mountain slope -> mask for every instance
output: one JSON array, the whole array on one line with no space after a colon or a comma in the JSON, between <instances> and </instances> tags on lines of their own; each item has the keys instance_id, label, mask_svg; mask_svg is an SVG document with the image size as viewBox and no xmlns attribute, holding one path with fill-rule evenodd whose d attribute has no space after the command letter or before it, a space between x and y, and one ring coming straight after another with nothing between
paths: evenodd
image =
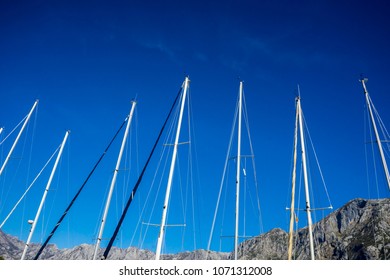
<instances>
[{"instance_id":1,"label":"mountain slope","mask_svg":"<svg viewBox=\"0 0 390 280\"><path fill-rule=\"evenodd\" d=\"M357 259L390 259L390 199L371 200L359 199L354 199L313 226L313 233L315 245L316 258L333 260L346 259L352 260ZM274 229L267 233L242 243L239 249L239 257L242 259L287 259L287 242L288 234L284 231L280 229ZM295 236L295 249L294 253L295 259L310 259L308 236L308 231L306 227L298 231Z\"/></svg>"},{"instance_id":2,"label":"mountain slope","mask_svg":"<svg viewBox=\"0 0 390 280\"><path fill-rule=\"evenodd\" d=\"M313 232L315 243L316 258L335 260L347 259L351 260L356 259L390 259L390 199L371 200L359 199L354 199L313 226ZM240 244L238 255L240 259L287 259L287 233L279 228L246 241ZM83 244L70 249L59 249L54 245L48 245L41 256L41 259L57 259L61 260L78 259L89 259L93 255L94 245ZM5 259L19 259L25 243L16 238L5 234L0 229L0 255ZM125 249L113 247L108 259L154 259L155 256L153 252L132 247ZM213 252L208 253L204 250L198 250L193 252L185 252L169 255L164 255L162 259L175 259L179 260L190 259L215 259L225 259L232 258L232 254ZM307 227L298 231L295 236L295 248L294 255L295 259L309 259L309 245ZM39 248L39 244L31 244L28 255L29 259L33 258Z\"/></svg>"}]
</instances>

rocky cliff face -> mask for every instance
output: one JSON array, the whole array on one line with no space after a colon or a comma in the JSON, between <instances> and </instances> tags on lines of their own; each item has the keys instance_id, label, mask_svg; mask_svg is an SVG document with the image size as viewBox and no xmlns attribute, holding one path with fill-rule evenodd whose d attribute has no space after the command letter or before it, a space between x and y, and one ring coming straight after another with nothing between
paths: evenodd
<instances>
[{"instance_id":1,"label":"rocky cliff face","mask_svg":"<svg viewBox=\"0 0 390 280\"><path fill-rule=\"evenodd\" d=\"M6 234L0 230L0 255L5 259L20 259L24 249L25 243L21 241L15 237ZM58 249L56 245L52 244L48 244L46 248L42 255L42 259L56 259L56 258L61 250ZM32 259L38 251L41 245L35 244L30 244L29 250L27 255L27 259Z\"/></svg>"},{"instance_id":2,"label":"rocky cliff face","mask_svg":"<svg viewBox=\"0 0 390 280\"><path fill-rule=\"evenodd\" d=\"M343 259L349 260L362 259L368 260L373 259L390 259L390 199L372 200L356 199L351 201L322 220L313 226L313 232L315 247L315 253L316 259L338 260ZM287 250L288 234L279 228L242 243L239 249L239 257L242 259L287 259ZM298 231L295 235L295 242L294 259L310 259L308 235L307 227Z\"/></svg>"},{"instance_id":3,"label":"rocky cliff face","mask_svg":"<svg viewBox=\"0 0 390 280\"><path fill-rule=\"evenodd\" d=\"M331 259L335 260L344 259L390 259L390 199L372 200L354 199L313 226L313 232L315 243L315 253L317 259ZM240 259L287 259L287 233L280 229L274 229L269 232L241 243L238 252ZM54 245L48 245L40 259L62 259L66 260L75 259L90 259L93 254L94 246L83 244L70 249L59 249ZM5 259L20 259L25 244L16 238L5 234L0 230L0 255ZM164 255L163 259L187 260L194 259L227 259L232 258L232 254L213 252L207 252L203 249L192 252L184 252L172 255ZM153 252L132 247L126 249L112 248L108 259L140 259L149 260L155 257ZM294 259L310 259L307 227L295 233L295 240ZM33 258L40 247L32 243L29 250L28 258Z\"/></svg>"}]
</instances>

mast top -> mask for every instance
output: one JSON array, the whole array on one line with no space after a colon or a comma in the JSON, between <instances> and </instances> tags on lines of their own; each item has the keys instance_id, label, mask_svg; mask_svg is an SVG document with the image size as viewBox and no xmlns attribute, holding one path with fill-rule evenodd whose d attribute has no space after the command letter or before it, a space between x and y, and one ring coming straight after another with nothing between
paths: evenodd
<instances>
[{"instance_id":1,"label":"mast top","mask_svg":"<svg viewBox=\"0 0 390 280\"><path fill-rule=\"evenodd\" d=\"M368 78L363 78L363 75L359 81L363 84L362 85L364 90L364 94L367 94L368 92L365 84L368 80Z\"/></svg>"},{"instance_id":2,"label":"mast top","mask_svg":"<svg viewBox=\"0 0 390 280\"><path fill-rule=\"evenodd\" d=\"M368 78L364 77L364 76L361 72L359 82L367 82L368 80Z\"/></svg>"},{"instance_id":3,"label":"mast top","mask_svg":"<svg viewBox=\"0 0 390 280\"><path fill-rule=\"evenodd\" d=\"M186 87L185 86L186 83L187 85L191 82L190 81L188 74L185 78L184 82L183 80L182 88Z\"/></svg>"},{"instance_id":4,"label":"mast top","mask_svg":"<svg viewBox=\"0 0 390 280\"><path fill-rule=\"evenodd\" d=\"M300 101L301 97L300 92L300 88L298 83L297 86L297 96L295 98L295 103L299 103L297 102Z\"/></svg>"}]
</instances>

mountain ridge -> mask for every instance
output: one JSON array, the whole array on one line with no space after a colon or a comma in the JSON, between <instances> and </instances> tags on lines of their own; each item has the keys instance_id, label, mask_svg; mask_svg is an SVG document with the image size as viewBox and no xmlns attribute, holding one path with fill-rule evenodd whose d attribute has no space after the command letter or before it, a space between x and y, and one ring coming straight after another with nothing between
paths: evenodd
<instances>
[{"instance_id":1,"label":"mountain ridge","mask_svg":"<svg viewBox=\"0 0 390 280\"><path fill-rule=\"evenodd\" d=\"M321 220L313 225L313 235L315 242L316 259L333 260L353 260L362 259L369 260L390 259L390 199L366 199L358 198L350 201ZM238 249L238 258L244 260L263 259L267 260L274 259L282 260L287 258L287 241L288 233L278 227L265 233L241 243ZM69 249L59 249L55 244L49 244L42 253L40 259L55 260L88 260L93 255L94 245L88 244L82 244ZM161 259L170 260L181 260L208 259L216 260L233 258L233 253L227 253L208 251L201 249L194 251L163 255ZM0 256L7 260L20 259L21 253L24 247L24 243L13 236L5 234L0 229ZM132 247L124 249L113 247L107 259L146 260L151 260L155 258L155 254L151 251ZM295 242L294 259L303 260L310 258L307 228L301 228L295 234ZM32 259L40 248L40 244L31 244L26 259ZM101 256L104 249L100 249Z\"/></svg>"}]
</instances>

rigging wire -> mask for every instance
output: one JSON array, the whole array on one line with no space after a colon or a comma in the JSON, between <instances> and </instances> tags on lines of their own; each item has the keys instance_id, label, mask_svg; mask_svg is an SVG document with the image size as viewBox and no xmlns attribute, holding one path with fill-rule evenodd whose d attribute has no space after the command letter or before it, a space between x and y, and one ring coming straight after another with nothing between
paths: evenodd
<instances>
[{"instance_id":1,"label":"rigging wire","mask_svg":"<svg viewBox=\"0 0 390 280\"><path fill-rule=\"evenodd\" d=\"M256 170L255 159L255 155L252 143L250 130L249 125L249 121L246 103L245 95L243 93L243 99L244 117L248 136L249 142L251 159L252 163L254 179L254 184L256 193L257 211L258 209L259 219L260 232L264 232L263 227L262 216L260 200L259 189Z\"/></svg>"},{"instance_id":2,"label":"rigging wire","mask_svg":"<svg viewBox=\"0 0 390 280\"><path fill-rule=\"evenodd\" d=\"M296 212L295 225L296 230L295 245L293 251L293 256L295 256L297 252L296 251L297 246L299 241L298 239L299 235L298 228L299 230L299 223L300 217L299 215L300 211L298 211ZM303 164L301 160L300 171L299 181L298 190L298 198L301 198L301 195L303 187ZM300 205L301 203L301 199L298 199L297 204L297 209L301 209Z\"/></svg>"},{"instance_id":3,"label":"rigging wire","mask_svg":"<svg viewBox=\"0 0 390 280\"><path fill-rule=\"evenodd\" d=\"M368 160L369 162L368 156L367 145L364 145L365 159L366 174L367 186L368 198L371 199L371 191L370 182L371 184L369 173L369 167ZM371 126L370 125L368 120L367 119L368 114L364 114L364 135L363 139L365 139L367 134L367 124L368 122L368 126ZM370 127L369 127L368 130L370 130Z\"/></svg>"},{"instance_id":4,"label":"rigging wire","mask_svg":"<svg viewBox=\"0 0 390 280\"><path fill-rule=\"evenodd\" d=\"M154 175L147 197L145 200L143 210L139 216L137 228L143 217L144 209L146 209L149 199L149 197L153 190L155 181L159 178L157 189L154 194L160 194L160 190L162 186L164 179L162 174L166 174L166 172L168 165L169 159L168 154L169 156L172 146L170 143L173 142L173 137L174 125L177 121L180 108L176 107L173 113L172 121L169 123L169 127L167 128L167 132L164 139L164 143L161 150L160 155L159 161L156 169ZM146 239L150 226L161 226L159 225L151 223L159 197L158 195L155 195L149 215L147 224L146 222L146 227L145 232L142 237L142 241L139 247L142 248ZM162 162L164 163L161 170L160 167ZM161 177L158 177L160 173ZM137 232L135 230L134 234Z\"/></svg>"},{"instance_id":5,"label":"rigging wire","mask_svg":"<svg viewBox=\"0 0 390 280\"><path fill-rule=\"evenodd\" d=\"M383 140L380 140L385 143L386 143L386 145L387 149L384 149L384 151L388 157L389 155L390 143L389 139L390 137L389 133L386 128L384 123L374 105L372 102L370 97L369 97L371 104L372 107L375 115L379 124L380 129L382 133Z\"/></svg>"},{"instance_id":6,"label":"rigging wire","mask_svg":"<svg viewBox=\"0 0 390 280\"><path fill-rule=\"evenodd\" d=\"M66 197L68 202L70 198L70 177L71 179L70 170L70 166L71 158L72 152L71 154L72 148L72 139L71 137L68 141L67 150L67 178ZM67 221L67 244L70 244L70 217Z\"/></svg>"},{"instance_id":7,"label":"rigging wire","mask_svg":"<svg viewBox=\"0 0 390 280\"><path fill-rule=\"evenodd\" d=\"M111 170L105 173L105 183L102 183L104 193L102 196L102 197L106 197L108 196L110 184L112 180L112 176L109 176L114 172ZM93 235L91 238L92 242L95 243L98 238L99 230L101 223L101 218L100 220L99 218L95 220L94 230L93 231ZM103 198L100 202L100 207L98 213L98 217L102 217L104 212L105 202ZM92 258L93 260L93 255Z\"/></svg>"},{"instance_id":8,"label":"rigging wire","mask_svg":"<svg viewBox=\"0 0 390 280\"><path fill-rule=\"evenodd\" d=\"M168 162L168 158L163 156L164 155L167 148L168 147L164 146L159 160L157 166L156 170L153 177L151 184L151 186L144 201L145 201L144 205L141 212L140 211L139 217L135 231L134 231L132 239L130 244L132 244L136 233L143 217L146 209L147 203L149 200L149 198L152 193L160 193L160 189L162 185L163 177L160 177L160 179L158 185L157 190L154 192L154 186L157 179L158 172L160 169L161 164L163 163L163 159L165 159L162 169L162 173L164 173L166 169ZM142 227L144 224L146 227L145 231L142 235L142 231L141 233L139 247L142 248L146 238L149 228L150 223L151 225L152 214L154 211L155 207L157 203L158 196L156 194L153 201L152 206L148 220L146 224L142 223Z\"/></svg>"},{"instance_id":9,"label":"rigging wire","mask_svg":"<svg viewBox=\"0 0 390 280\"><path fill-rule=\"evenodd\" d=\"M132 174L137 175L134 178L139 175L138 154L139 149L138 148L138 136L137 132L138 126L138 115L136 110L135 115L135 126L130 132L130 140L126 143L126 147L128 151L126 154L125 166L125 170L127 175L123 182L123 188L121 200L121 209L117 213L117 217L119 220L120 214L124 210L125 204L125 200L128 195L129 190L128 186L130 186L131 178L133 177ZM123 233L121 232L120 242L122 248L123 244ZM135 150L130 148L135 146ZM133 160L131 159L136 158Z\"/></svg>"},{"instance_id":10,"label":"rigging wire","mask_svg":"<svg viewBox=\"0 0 390 280\"><path fill-rule=\"evenodd\" d=\"M181 175L180 160L180 152L178 148L177 152L177 156L176 167L178 169L176 173L179 175L177 175L178 179L178 186L180 190L181 209L183 220L183 224L185 225L186 223L186 202L187 202L185 198L188 197L184 194L183 193L183 184ZM181 250L184 250L184 243L185 231L185 227L184 227L182 231L181 238ZM168 220L169 214L171 207L169 207L168 209L167 218L167 222ZM172 198L169 199L172 200Z\"/></svg>"},{"instance_id":11,"label":"rigging wire","mask_svg":"<svg viewBox=\"0 0 390 280\"><path fill-rule=\"evenodd\" d=\"M297 111L296 114L294 129L292 135L293 135L292 140L291 150L291 154L290 159L291 157L290 166L290 173L288 181L289 183L286 184L286 190L287 188L285 199L286 206L286 210L290 210L290 215L288 211L286 211L286 215L285 217L288 225L290 224L291 214L291 207L287 206L288 204L292 205L293 203L295 206L295 194L296 193L292 194L293 190L295 193L296 177L296 157L294 160L294 154L296 154L296 150L297 146L295 142L295 138L297 138ZM296 218L295 208L293 214Z\"/></svg>"},{"instance_id":12,"label":"rigging wire","mask_svg":"<svg viewBox=\"0 0 390 280\"><path fill-rule=\"evenodd\" d=\"M370 127L369 132L371 146L372 160L373 165L375 182L376 192L376 197L378 200L379 196L379 190L378 173L375 158L375 149L374 145L375 141L373 139L374 137L372 131L373 130L372 125L373 124L369 123ZM367 113L369 113L368 110Z\"/></svg>"},{"instance_id":13,"label":"rigging wire","mask_svg":"<svg viewBox=\"0 0 390 280\"><path fill-rule=\"evenodd\" d=\"M42 232L41 238L43 238L44 233L47 232L48 224L50 218L53 212L53 210L55 205L54 201L55 202L58 195L58 191L60 184L62 176L63 157L61 157L59 162L59 166L58 170L59 170L56 175L57 179L57 184L55 189L51 189L50 191L55 191L54 197L52 200L50 207L50 209L47 215L47 222L45 228L44 225L45 224L43 221L45 220L42 220ZM47 203L45 200L45 205L46 207ZM43 213L44 215L46 211L43 211ZM41 244L42 242L44 240L41 240Z\"/></svg>"},{"instance_id":14,"label":"rigging wire","mask_svg":"<svg viewBox=\"0 0 390 280\"><path fill-rule=\"evenodd\" d=\"M38 100L36 100L33 106L27 116L16 138L7 156L0 169L0 177L4 170L15 148L26 126L27 125L34 110L37 106L38 104ZM24 152L24 147L23 150Z\"/></svg>"},{"instance_id":15,"label":"rigging wire","mask_svg":"<svg viewBox=\"0 0 390 280\"><path fill-rule=\"evenodd\" d=\"M191 170L196 173L191 175L193 179L190 181L196 184L194 185L199 186L196 190L193 186L192 190L193 194L192 195L192 203L194 209L200 209L198 213L193 212L193 225L197 225L197 230L194 226L194 242L197 242L197 239L202 244L203 237L201 228L200 228L203 223L201 223L201 219L202 215L200 211L204 208L200 204L200 197L203 197L201 186L202 186L200 178L199 165L197 144L196 139L197 139L195 127L195 123L191 123L189 126L190 128L189 132L191 141L191 159L194 158L191 162L191 164L195 163L195 167L191 166ZM189 102L190 107L189 108L190 113L189 116L189 120L194 120L192 106L192 102ZM199 232L198 236L196 236L196 232ZM196 244L193 245L197 248ZM195 192L198 191L198 193Z\"/></svg>"},{"instance_id":16,"label":"rigging wire","mask_svg":"<svg viewBox=\"0 0 390 280\"><path fill-rule=\"evenodd\" d=\"M309 140L315 159L316 163L325 192L329 204L328 209L333 209L333 208L328 191L327 185L326 185L320 164L319 163L318 157L312 140L308 126L304 117L304 115L302 111L302 116ZM315 211L313 210L319 210L317 209L316 209L314 197L312 178L310 168L309 157L307 157L308 164L307 164L309 171L308 173L310 182L309 186L311 191L310 194L311 202L313 206L310 210L314 215L314 220L317 221L317 216ZM317 237L315 236L316 234L316 227L318 232L318 225L313 227L313 239L317 248L319 247L319 241ZM320 257L319 252L319 250L316 250L315 254L316 253L318 257Z\"/></svg>"},{"instance_id":17,"label":"rigging wire","mask_svg":"<svg viewBox=\"0 0 390 280\"><path fill-rule=\"evenodd\" d=\"M220 232L220 247L219 251L222 251L222 243L224 232L225 223L224 225L225 220L227 199L228 190L227 186L231 185L230 184L230 167L227 172L228 172L226 178L228 178L224 181L226 181L224 185L225 186L223 190L223 200L222 215L221 220L222 222Z\"/></svg>"},{"instance_id":18,"label":"rigging wire","mask_svg":"<svg viewBox=\"0 0 390 280\"><path fill-rule=\"evenodd\" d=\"M25 120L28 116L28 113L13 129L8 135L4 137L4 139L0 142L0 146L6 141L9 136L13 134L13 133Z\"/></svg>"},{"instance_id":19,"label":"rigging wire","mask_svg":"<svg viewBox=\"0 0 390 280\"><path fill-rule=\"evenodd\" d=\"M135 163L137 160L137 154L138 150L136 135L137 134L132 131L136 131L136 128L132 125L128 135L127 140L125 144L123 164L123 168L119 170L124 172L121 176L122 180L122 187L115 187L114 191L115 193L115 218L119 219L120 214L123 210L125 205L125 199L128 194L128 188L127 188L130 184L132 172L134 168L132 162L133 154L133 150L130 148L133 147L133 139L135 136L136 147L135 154ZM134 118L136 122L135 126L138 126L137 117L137 106L134 109L133 119L132 123L134 123ZM121 247L123 247L123 242L124 234L122 231L118 239ZM136 163L135 170L136 168L135 174L138 174L137 163ZM115 185L119 185L118 181ZM120 176L117 180L119 181Z\"/></svg>"},{"instance_id":20,"label":"rigging wire","mask_svg":"<svg viewBox=\"0 0 390 280\"><path fill-rule=\"evenodd\" d=\"M311 144L312 149L314 154L317 166L320 174L321 180L323 184L326 194L329 204L329 208L331 209L333 208L332 205L329 194L327 186L325 182L325 180L322 171L321 166L320 166L316 151L314 147L313 141L312 141L311 137L310 132L306 123L305 117L304 119L303 117L304 121L308 136L309 136L309 140Z\"/></svg>"},{"instance_id":21,"label":"rigging wire","mask_svg":"<svg viewBox=\"0 0 390 280\"><path fill-rule=\"evenodd\" d=\"M235 112L233 120L233 125L231 131L229 143L225 161L224 168L220 185L216 206L214 213L213 220L210 233L208 242L206 260L207 258L210 250L212 238L214 230L217 214L219 207L220 200L222 192L224 181L225 183L225 177L229 160L231 148L232 145L235 128L235 124L237 120L238 112L238 99Z\"/></svg>"},{"instance_id":22,"label":"rigging wire","mask_svg":"<svg viewBox=\"0 0 390 280\"><path fill-rule=\"evenodd\" d=\"M31 139L29 158L27 165L27 174L25 178L25 185L29 184L28 183L28 178L30 173L33 145L36 129L38 106L35 102L33 108L36 108L35 111L31 111L26 116L12 131L6 138L13 133L18 126L23 122L22 128L20 130L12 147L11 148L5 161L3 164L2 168L5 168L6 162L10 159L15 159L18 157L11 157L17 142L22 138L23 142L21 149L21 155L17 158L19 159L12 177L10 180L9 186L14 186L12 185L19 184L16 179L19 179L19 172L21 169L23 161L20 159L23 159L26 152L27 146L27 139ZM7 200L10 194L15 191L10 187L6 189L5 198L4 197L4 189L2 190L1 197L2 199ZM33 112L35 117L32 126L33 128L31 133L31 123L29 120ZM22 236L24 229L24 223L22 222L20 225L20 236ZM25 207L22 207L22 214L23 218L21 221L24 221ZM0 212L2 212L4 205L1 206ZM22 135L24 129L27 131ZM4 178L4 182L6 182L6 178ZM7 169L5 174L8 174ZM6 140L4 138L3 142Z\"/></svg>"},{"instance_id":23,"label":"rigging wire","mask_svg":"<svg viewBox=\"0 0 390 280\"><path fill-rule=\"evenodd\" d=\"M195 208L194 197L194 189L193 158L193 154L192 154L194 138L192 136L192 109L191 104L192 106L191 97L191 91L189 90L187 106L187 115L188 129L189 147L188 151L187 180L186 187L187 185L187 191L186 200L188 200L189 194L191 199L189 203L191 204L192 233L193 237L193 249L196 250L197 248L196 224L195 221L195 210L200 208ZM188 206L188 201L186 201L186 209ZM196 260L196 255L195 258Z\"/></svg>"},{"instance_id":24,"label":"rigging wire","mask_svg":"<svg viewBox=\"0 0 390 280\"><path fill-rule=\"evenodd\" d=\"M139 126L138 117L138 113L136 116L135 122L136 121L135 131L135 135L136 155L136 170L137 178L140 174L140 169L139 150L139 141L138 130ZM138 213L141 213L141 199L139 195L137 198ZM123 203L123 210L125 206ZM141 229L141 233L142 233L142 227ZM132 240L130 244L130 245L132 244ZM140 243L140 239L139 237L139 241ZM141 236L141 234L139 235ZM134 232L135 234L135 231Z\"/></svg>"},{"instance_id":25,"label":"rigging wire","mask_svg":"<svg viewBox=\"0 0 390 280\"><path fill-rule=\"evenodd\" d=\"M9 218L13 213L19 204L27 194L36 181L47 166L50 162L59 149L61 147L59 146L50 157L43 167L31 183L21 197L17 202L5 219L3 221L0 226L0 230L1 229Z\"/></svg>"},{"instance_id":26,"label":"rigging wire","mask_svg":"<svg viewBox=\"0 0 390 280\"><path fill-rule=\"evenodd\" d=\"M121 125L117 131L100 157L95 164L83 183L73 198L61 217L60 218L51 232L45 241L41 246L33 260L37 260L48 243L52 237L71 208L83 189L98 166L106 154L119 133L122 129L127 120L127 116L126 118Z\"/></svg>"},{"instance_id":27,"label":"rigging wire","mask_svg":"<svg viewBox=\"0 0 390 280\"><path fill-rule=\"evenodd\" d=\"M184 208L183 216L184 222L183 220L184 225L187 225L187 219L191 220L190 227L186 226L182 227L182 250L184 250L184 244L187 231L189 236L193 235L192 236L193 245L193 250L197 250L197 242L195 216L194 191L194 184L193 163L193 159L192 150L193 146L192 127L192 107L191 109L192 102L190 102L191 97L191 93L190 88L187 96L188 102L186 102L187 106L187 131L188 139L187 160L187 164L185 189L184 198L185 198L183 206Z\"/></svg>"},{"instance_id":28,"label":"rigging wire","mask_svg":"<svg viewBox=\"0 0 390 280\"><path fill-rule=\"evenodd\" d=\"M27 186L30 175L31 166L33 150L33 146L35 137L37 122L38 114L39 110L39 106L37 106L35 112L34 116L33 127L31 137L31 142L29 156L28 162L27 167L28 165L26 179L25 185ZM27 128L26 135L29 129L29 126L27 126Z\"/></svg>"},{"instance_id":29,"label":"rigging wire","mask_svg":"<svg viewBox=\"0 0 390 280\"><path fill-rule=\"evenodd\" d=\"M174 108L176 103L180 96L182 91L182 87L180 87L180 89L175 99L166 119L158 136L149 156L133 189L125 206L125 208L120 219L114 232L108 244L106 249L103 254L103 258L106 259L110 250L119 231L125 217L132 201L135 194L143 178L143 176L150 161L159 142L161 136L169 119Z\"/></svg>"},{"instance_id":30,"label":"rigging wire","mask_svg":"<svg viewBox=\"0 0 390 280\"><path fill-rule=\"evenodd\" d=\"M374 171L376 191L376 199L379 199L380 195L379 194L379 187L378 176L375 157L375 142L373 139L373 125L371 122L367 122L369 123L369 129L370 142L372 158L372 162ZM369 95L368 94L368 98L371 106L379 122L380 127L383 134L384 135L385 135L382 128L381 121L381 120L377 111ZM375 247L378 248L377 239L376 241L375 234L376 236L375 220L373 220L372 229L372 235L374 242ZM368 169L367 150L365 146L366 160L367 180L369 183L370 179ZM369 118L369 111L367 106L366 105L367 118ZM386 259L385 247L383 242L384 258ZM369 188L369 192L370 194L370 190Z\"/></svg>"},{"instance_id":31,"label":"rigging wire","mask_svg":"<svg viewBox=\"0 0 390 280\"><path fill-rule=\"evenodd\" d=\"M16 165L15 170L11 176L9 186L11 186L15 185L17 181L18 178L19 180L19 172L21 168L22 164L22 160L19 159L25 158L24 157L25 153L27 144L27 137L29 134L30 127L30 123L26 123L26 132L22 137L23 144L21 148L21 153L19 157L12 157L8 158L13 160L18 159ZM1 194L0 199L3 201L7 201L10 195L11 191L14 191L9 187L7 189L3 188ZM5 171L6 176L4 176L4 182L6 182L6 178L8 173L6 168ZM4 203L0 208L0 212L2 212L3 211ZM28 170L29 172L30 168L28 165ZM27 163L30 164L30 161ZM23 224L20 226L23 227Z\"/></svg>"},{"instance_id":32,"label":"rigging wire","mask_svg":"<svg viewBox=\"0 0 390 280\"><path fill-rule=\"evenodd\" d=\"M240 236L239 238L246 238L246 225L248 225L247 218L247 212L246 205L248 198L247 191L248 193L247 182L247 157L251 157L251 162L253 174L253 182L251 181L254 185L256 201L256 207L254 207L252 191L249 191L249 201L253 208L252 210L258 220L259 230L261 233L263 230L260 201L259 196L259 189L256 171L255 158L249 126L249 121L244 91L242 93L242 110L245 123L248 142L250 152L250 156L243 156L245 163L245 168L237 172L244 172L244 184L245 182L244 191L244 213L243 225L244 237ZM208 243L206 259L208 257L214 232L215 225L221 200L223 188L227 184L228 162L232 157L230 156L237 120L239 110L240 102L238 97L231 132L226 159L219 191L215 210L211 229ZM224 190L224 196L222 217L221 234L221 238L230 236L222 236L224 219L225 214L227 190ZM242 159L236 158L234 160L240 160ZM245 248L245 243L242 248ZM220 245L221 247L221 240Z\"/></svg>"},{"instance_id":33,"label":"rigging wire","mask_svg":"<svg viewBox=\"0 0 390 280\"><path fill-rule=\"evenodd\" d=\"M28 164L28 170L26 178L26 186L29 175L31 162L33 141L32 142L31 140L30 152ZM8 185L13 185L16 180L17 177L18 179L17 172L19 169L21 164L20 160L19 163L17 167L17 169L14 173L13 179L11 181L13 182ZM5 188L2 188L2 192L0 197L1 199L2 200L7 200L8 197L11 190L9 187L8 190L5 195L5 198L3 199L4 193ZM36 123L36 119L35 117L34 126L32 137L32 140L33 140L35 133ZM25 140L22 151L22 156L20 157L23 157L26 144L26 142ZM18 125L13 131L28 117L26 116L22 121L22 122L18 124ZM27 128L26 135L28 134L29 126L28 124ZM0 208L0 212L2 212L4 205ZM6 181L4 177L4 182ZM8 172L4 173L7 174L7 173ZM3 221L3 223L2 226L4 223ZM1 225L0 228L2 227Z\"/></svg>"},{"instance_id":34,"label":"rigging wire","mask_svg":"<svg viewBox=\"0 0 390 280\"><path fill-rule=\"evenodd\" d=\"M244 192L244 196L243 219L243 235L245 238L246 234L246 215L247 206L246 208L247 196L247 180L246 171L245 171L247 167L247 160L245 157L244 162L244 166L243 170L244 174L244 187L243 185ZM242 252L246 252L246 243L245 241L242 248Z\"/></svg>"},{"instance_id":35,"label":"rigging wire","mask_svg":"<svg viewBox=\"0 0 390 280\"><path fill-rule=\"evenodd\" d=\"M386 143L386 148L381 150L387 155L385 156L389 157L389 147L390 149L389 142L390 144L389 137L390 139L389 133L386 128L384 123L379 114L374 104L373 103L369 94L367 94L368 100L374 112L376 119L379 124L380 129L382 133L383 140L376 140ZM377 240L375 238L376 230L378 235L379 234L382 235L382 239L383 257L385 260L387 259L385 241L385 236L387 235L382 229L382 233L377 231L380 231L380 227L376 228L374 222L373 224L373 229L372 229L375 246L379 249L377 245ZM374 151L374 145L372 140L373 136L372 137L373 127L371 127L370 131L371 143L373 159L374 166L375 166ZM378 200L380 196L379 191L378 177L377 179L376 166L375 169L375 175L377 187L377 198ZM378 242L382 242L379 238ZM379 211L378 216L381 214ZM373 126L375 125L373 124L369 123ZM386 170L385 172L385 178L386 176ZM367 111L367 116L368 114L368 109ZM380 220L379 216L378 219ZM366 164L367 166L367 161ZM368 170L367 173L368 175Z\"/></svg>"}]
</instances>

